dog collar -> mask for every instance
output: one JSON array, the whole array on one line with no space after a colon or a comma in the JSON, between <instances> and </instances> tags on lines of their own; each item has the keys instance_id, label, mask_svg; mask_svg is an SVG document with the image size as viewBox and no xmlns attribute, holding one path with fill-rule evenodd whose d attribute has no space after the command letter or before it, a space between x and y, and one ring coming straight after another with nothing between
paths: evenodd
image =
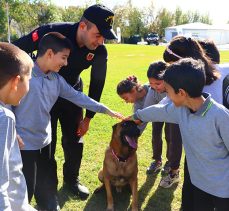
<instances>
[{"instance_id":1,"label":"dog collar","mask_svg":"<svg viewBox=\"0 0 229 211\"><path fill-rule=\"evenodd\" d=\"M120 157L116 154L112 148L111 149L112 155L115 157L118 162L128 162L126 161L132 157L132 156L127 157L127 159L125 159L121 157Z\"/></svg>"}]
</instances>

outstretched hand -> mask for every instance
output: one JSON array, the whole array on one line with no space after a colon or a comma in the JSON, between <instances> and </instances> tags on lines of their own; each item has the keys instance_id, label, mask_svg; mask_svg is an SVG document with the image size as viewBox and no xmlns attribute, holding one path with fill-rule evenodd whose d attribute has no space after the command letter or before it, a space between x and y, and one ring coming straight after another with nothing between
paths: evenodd
<instances>
[{"instance_id":1,"label":"outstretched hand","mask_svg":"<svg viewBox=\"0 0 229 211\"><path fill-rule=\"evenodd\" d=\"M132 120L132 116L127 116L129 117L126 117L122 120L127 121Z\"/></svg>"},{"instance_id":2,"label":"outstretched hand","mask_svg":"<svg viewBox=\"0 0 229 211\"><path fill-rule=\"evenodd\" d=\"M113 117L123 120L125 119L125 118L121 113L110 110L106 113L110 116Z\"/></svg>"},{"instance_id":3,"label":"outstretched hand","mask_svg":"<svg viewBox=\"0 0 229 211\"><path fill-rule=\"evenodd\" d=\"M141 120L134 120L132 116L127 116L129 117L126 117L122 120L125 121L130 121L128 120L133 121L138 125L142 124Z\"/></svg>"}]
</instances>

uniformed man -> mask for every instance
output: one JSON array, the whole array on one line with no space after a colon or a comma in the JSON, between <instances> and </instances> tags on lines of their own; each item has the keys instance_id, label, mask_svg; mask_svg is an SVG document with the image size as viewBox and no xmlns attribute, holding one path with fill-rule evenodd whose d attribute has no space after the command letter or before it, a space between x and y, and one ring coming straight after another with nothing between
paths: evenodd
<instances>
[{"instance_id":1,"label":"uniformed man","mask_svg":"<svg viewBox=\"0 0 229 211\"><path fill-rule=\"evenodd\" d=\"M117 38L112 28L114 16L114 14L111 10L104 6L99 4L91 6L85 10L81 19L78 23L60 23L48 24L40 27L23 37L13 43L30 54L38 48L38 44L43 35L52 31L59 32L71 40L73 48L69 57L67 66L62 68L59 73L65 78L68 83L78 90L82 90L82 81L79 73L91 66L91 74L89 92L89 96L99 102L102 92L106 76L107 64L107 51L103 41L106 39L115 39ZM63 166L63 173L64 181L68 188L75 194L84 199L89 196L89 190L79 182L79 172L83 150L83 144L82 137L87 131L89 127L89 124L95 113L87 111L85 117L83 118L82 108L76 106L70 102L63 99L59 98L51 111L52 125L52 146L51 155L53 158L53 169L50 169L50 176L53 182L37 181L37 184L43 184L37 186L35 196L39 206L39 199L41 202L44 192L49 192L54 198L49 200L53 205L53 210L58 206L57 193L57 186L58 182L57 177L57 168L54 156L55 152L57 137L57 121L59 120L62 132L62 145L64 152L65 162ZM47 152L47 156L50 156L50 152Z\"/></svg>"}]
</instances>

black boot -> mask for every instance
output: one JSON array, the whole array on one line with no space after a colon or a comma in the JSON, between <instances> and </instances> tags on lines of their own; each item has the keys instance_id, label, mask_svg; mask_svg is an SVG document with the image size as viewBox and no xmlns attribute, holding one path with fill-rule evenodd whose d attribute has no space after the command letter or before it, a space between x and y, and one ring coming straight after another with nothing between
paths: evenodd
<instances>
[{"instance_id":1,"label":"black boot","mask_svg":"<svg viewBox=\"0 0 229 211\"><path fill-rule=\"evenodd\" d=\"M66 187L75 195L81 197L79 198L83 200L87 199L90 193L87 187L81 184L78 179L74 182L70 182L72 183L65 182Z\"/></svg>"},{"instance_id":2,"label":"black boot","mask_svg":"<svg viewBox=\"0 0 229 211\"><path fill-rule=\"evenodd\" d=\"M56 195L50 195L48 199L46 197L45 201L44 199L39 199L35 200L37 201L37 204L39 208L39 210L52 211L59 211L61 210L59 204L58 199Z\"/></svg>"}]
</instances>

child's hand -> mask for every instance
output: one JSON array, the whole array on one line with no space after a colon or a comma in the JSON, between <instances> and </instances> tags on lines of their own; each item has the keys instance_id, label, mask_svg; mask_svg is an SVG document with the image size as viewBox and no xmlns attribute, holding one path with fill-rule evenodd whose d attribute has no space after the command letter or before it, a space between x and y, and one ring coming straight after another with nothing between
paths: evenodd
<instances>
[{"instance_id":1,"label":"child's hand","mask_svg":"<svg viewBox=\"0 0 229 211\"><path fill-rule=\"evenodd\" d=\"M129 117L126 117L122 120L127 121L132 120L132 116L127 116Z\"/></svg>"},{"instance_id":2,"label":"child's hand","mask_svg":"<svg viewBox=\"0 0 229 211\"><path fill-rule=\"evenodd\" d=\"M125 117L121 114L117 112L115 112L111 110L110 109L107 113L109 116L117 118L123 120Z\"/></svg>"},{"instance_id":3,"label":"child's hand","mask_svg":"<svg viewBox=\"0 0 229 211\"><path fill-rule=\"evenodd\" d=\"M127 121L132 120L133 121L138 125L142 124L141 120L133 120L133 117L131 116L127 116L129 117L126 117L122 120Z\"/></svg>"},{"instance_id":4,"label":"child's hand","mask_svg":"<svg viewBox=\"0 0 229 211\"><path fill-rule=\"evenodd\" d=\"M19 135L16 136L19 146L20 150L24 148L24 143L22 139Z\"/></svg>"}]
</instances>

